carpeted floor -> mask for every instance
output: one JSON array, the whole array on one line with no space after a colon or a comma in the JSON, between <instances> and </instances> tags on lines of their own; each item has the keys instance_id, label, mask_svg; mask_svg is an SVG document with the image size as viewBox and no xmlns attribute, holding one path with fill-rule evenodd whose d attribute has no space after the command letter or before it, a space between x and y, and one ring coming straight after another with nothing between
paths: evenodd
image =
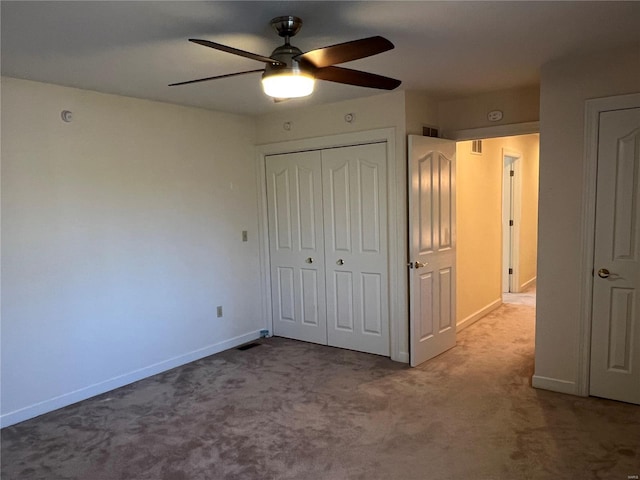
<instances>
[{"instance_id":1,"label":"carpeted floor","mask_svg":"<svg viewBox=\"0 0 640 480\"><path fill-rule=\"evenodd\" d=\"M536 306L536 288L535 283L534 285L519 293L503 293L502 297L503 303L512 304L517 304L526 305L534 307Z\"/></svg>"},{"instance_id":2,"label":"carpeted floor","mask_svg":"<svg viewBox=\"0 0 640 480\"><path fill-rule=\"evenodd\" d=\"M474 479L626 479L640 474L640 407L596 398L581 398L532 389L530 383L533 367L534 308L526 305L506 305L460 333L457 347L416 369L376 356L277 338L261 340L260 346L246 350L231 350L2 430L2 479L170 480L261 479L398 479Z\"/></svg>"}]
</instances>

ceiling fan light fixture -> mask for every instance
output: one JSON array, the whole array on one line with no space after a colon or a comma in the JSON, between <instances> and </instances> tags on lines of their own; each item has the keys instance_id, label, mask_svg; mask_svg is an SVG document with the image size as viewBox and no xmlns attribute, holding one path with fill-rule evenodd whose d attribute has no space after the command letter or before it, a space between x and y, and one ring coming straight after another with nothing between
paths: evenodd
<instances>
[{"instance_id":1,"label":"ceiling fan light fixture","mask_svg":"<svg viewBox=\"0 0 640 480\"><path fill-rule=\"evenodd\" d=\"M265 72L262 79L262 83L263 89L266 95L276 98L296 98L310 95L314 89L315 80L313 76L307 73L299 71L292 71L287 69L287 71L281 72Z\"/></svg>"},{"instance_id":2,"label":"ceiling fan light fixture","mask_svg":"<svg viewBox=\"0 0 640 480\"><path fill-rule=\"evenodd\" d=\"M300 49L290 43L290 39L299 32L303 20L294 16L283 16L272 19L271 23L285 43L275 48L269 57L249 52L208 40L191 38L189 41L206 47L264 63L264 70L252 70L203 78L170 84L170 87L238 76L263 71L262 82L263 92L277 101L307 96L313 93L316 79L349 85L387 90L393 90L400 85L402 81L375 74L336 66L335 65L372 56L393 49L394 45L388 40L380 36L374 36L324 47L303 53Z\"/></svg>"}]
</instances>

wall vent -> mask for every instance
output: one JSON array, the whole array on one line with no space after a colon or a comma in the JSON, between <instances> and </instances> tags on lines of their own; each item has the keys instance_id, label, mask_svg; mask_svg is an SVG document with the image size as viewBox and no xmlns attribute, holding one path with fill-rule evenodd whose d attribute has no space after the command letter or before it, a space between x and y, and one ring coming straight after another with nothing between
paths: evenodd
<instances>
[{"instance_id":1,"label":"wall vent","mask_svg":"<svg viewBox=\"0 0 640 480\"><path fill-rule=\"evenodd\" d=\"M422 135L428 137L438 137L438 129L434 127L424 126L423 127L423 131Z\"/></svg>"},{"instance_id":2,"label":"wall vent","mask_svg":"<svg viewBox=\"0 0 640 480\"><path fill-rule=\"evenodd\" d=\"M481 155L482 153L482 140L473 140L472 143L472 148L471 153Z\"/></svg>"},{"instance_id":3,"label":"wall vent","mask_svg":"<svg viewBox=\"0 0 640 480\"><path fill-rule=\"evenodd\" d=\"M253 342L238 347L235 349L242 351L248 350L257 347L261 345L261 344Z\"/></svg>"}]
</instances>

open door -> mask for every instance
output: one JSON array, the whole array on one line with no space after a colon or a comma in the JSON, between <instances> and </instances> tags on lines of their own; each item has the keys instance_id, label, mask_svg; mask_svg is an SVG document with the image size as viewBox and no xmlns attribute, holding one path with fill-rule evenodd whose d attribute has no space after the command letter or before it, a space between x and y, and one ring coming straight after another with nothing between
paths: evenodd
<instances>
[{"instance_id":1,"label":"open door","mask_svg":"<svg viewBox=\"0 0 640 480\"><path fill-rule=\"evenodd\" d=\"M410 365L416 366L455 346L456 340L456 316L455 312L456 298L455 284L456 276L455 263L456 227L455 202L455 160L456 146L454 141L410 135L408 139L409 213L410 331Z\"/></svg>"}]
</instances>

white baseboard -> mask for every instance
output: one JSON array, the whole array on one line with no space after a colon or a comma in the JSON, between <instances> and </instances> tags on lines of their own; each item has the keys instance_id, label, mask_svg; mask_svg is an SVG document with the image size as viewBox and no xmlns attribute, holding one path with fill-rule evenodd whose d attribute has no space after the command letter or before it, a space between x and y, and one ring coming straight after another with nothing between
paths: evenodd
<instances>
[{"instance_id":1,"label":"white baseboard","mask_svg":"<svg viewBox=\"0 0 640 480\"><path fill-rule=\"evenodd\" d=\"M223 341L134 371L49 399L0 416L0 427L6 427L35 417L72 404L126 385L174 368L235 347L260 338L260 329L252 332Z\"/></svg>"},{"instance_id":2,"label":"white baseboard","mask_svg":"<svg viewBox=\"0 0 640 480\"><path fill-rule=\"evenodd\" d=\"M498 299L494 301L457 323L457 333L464 329L476 322L480 319L493 311L498 308L502 305L502 298L498 298Z\"/></svg>"},{"instance_id":3,"label":"white baseboard","mask_svg":"<svg viewBox=\"0 0 640 480\"><path fill-rule=\"evenodd\" d=\"M577 388L575 382L552 378L535 375L532 378L532 387L567 394L578 395Z\"/></svg>"},{"instance_id":4,"label":"white baseboard","mask_svg":"<svg viewBox=\"0 0 640 480\"><path fill-rule=\"evenodd\" d=\"M409 353L407 352L398 352L398 354L396 357L392 356L391 360L402 363L409 363Z\"/></svg>"},{"instance_id":5,"label":"white baseboard","mask_svg":"<svg viewBox=\"0 0 640 480\"><path fill-rule=\"evenodd\" d=\"M521 292L525 290L534 285L535 285L537 278L535 275L534 277L527 281L521 285L519 291Z\"/></svg>"}]
</instances>

